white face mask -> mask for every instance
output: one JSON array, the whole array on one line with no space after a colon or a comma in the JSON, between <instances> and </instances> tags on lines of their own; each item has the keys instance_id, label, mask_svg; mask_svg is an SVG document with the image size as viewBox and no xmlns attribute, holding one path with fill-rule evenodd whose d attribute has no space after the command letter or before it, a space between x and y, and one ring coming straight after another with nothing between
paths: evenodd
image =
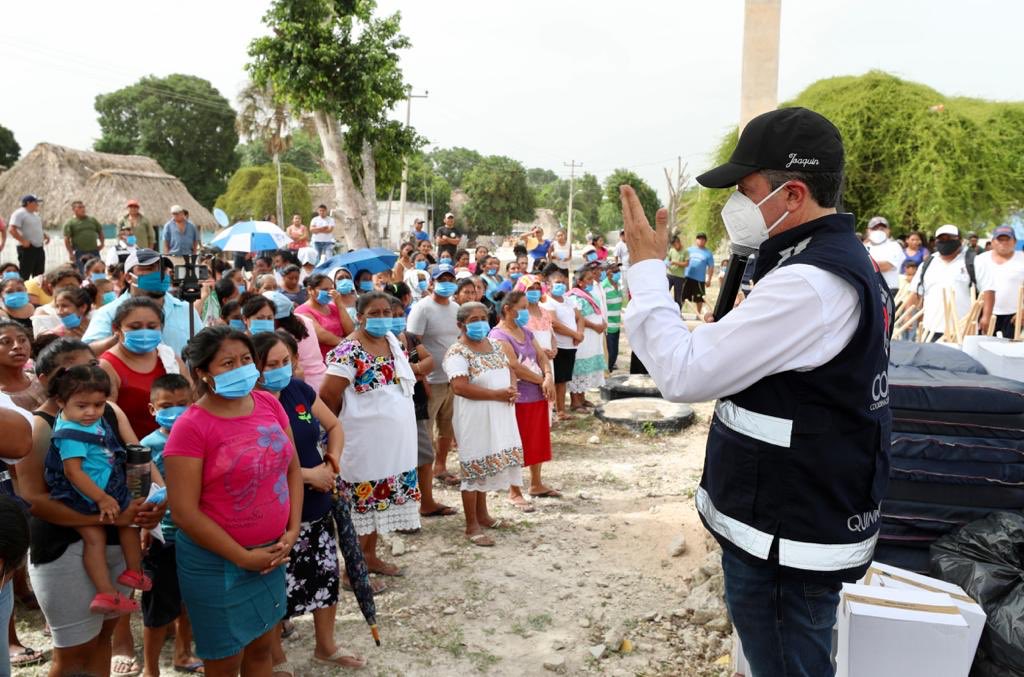
<instances>
[{"instance_id":1,"label":"white face mask","mask_svg":"<svg viewBox=\"0 0 1024 677\"><path fill-rule=\"evenodd\" d=\"M880 229L876 229L869 231L868 236L870 244L878 245L884 243L888 239L887 235L884 230Z\"/></svg>"},{"instance_id":2,"label":"white face mask","mask_svg":"<svg viewBox=\"0 0 1024 677\"><path fill-rule=\"evenodd\" d=\"M731 242L755 249L767 240L771 231L788 216L789 212L785 212L770 226L766 226L764 217L759 208L763 204L779 191L786 186L788 182L781 185L770 193L760 202L755 203L745 195L736 191L731 195L720 213Z\"/></svg>"}]
</instances>

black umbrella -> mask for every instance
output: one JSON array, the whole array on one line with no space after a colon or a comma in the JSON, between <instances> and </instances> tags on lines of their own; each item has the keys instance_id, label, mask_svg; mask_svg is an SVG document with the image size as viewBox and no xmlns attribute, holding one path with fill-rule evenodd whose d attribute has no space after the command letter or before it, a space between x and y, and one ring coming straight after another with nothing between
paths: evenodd
<instances>
[{"instance_id":1,"label":"black umbrella","mask_svg":"<svg viewBox=\"0 0 1024 677\"><path fill-rule=\"evenodd\" d=\"M376 610L373 591L369 578L369 573L350 514L350 506L347 499L336 485L334 493L333 511L338 533L338 542L344 560L346 572L354 594L365 619L370 626L371 633L377 646L381 645L376 618Z\"/></svg>"}]
</instances>

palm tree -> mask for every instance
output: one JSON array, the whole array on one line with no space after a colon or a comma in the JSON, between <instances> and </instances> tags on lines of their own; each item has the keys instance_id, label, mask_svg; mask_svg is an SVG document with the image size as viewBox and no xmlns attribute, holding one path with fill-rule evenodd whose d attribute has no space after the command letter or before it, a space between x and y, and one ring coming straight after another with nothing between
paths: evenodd
<instances>
[{"instance_id":1,"label":"palm tree","mask_svg":"<svg viewBox=\"0 0 1024 677\"><path fill-rule=\"evenodd\" d=\"M277 176L276 209L278 225L285 227L282 182L280 155L291 146L291 130L296 124L285 104L276 100L273 91L270 87L259 87L250 81L240 93L238 99L240 107L236 122L237 131L242 136L249 139L262 141L268 153L272 156Z\"/></svg>"}]
</instances>

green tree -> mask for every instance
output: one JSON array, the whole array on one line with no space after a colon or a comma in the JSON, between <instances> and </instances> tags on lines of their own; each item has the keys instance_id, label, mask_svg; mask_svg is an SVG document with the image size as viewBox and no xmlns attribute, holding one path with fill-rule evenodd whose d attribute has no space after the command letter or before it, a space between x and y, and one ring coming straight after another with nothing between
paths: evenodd
<instances>
[{"instance_id":1,"label":"green tree","mask_svg":"<svg viewBox=\"0 0 1024 677\"><path fill-rule=\"evenodd\" d=\"M18 159L20 155L20 146L15 139L12 131L0 124L0 166L11 167Z\"/></svg>"},{"instance_id":2,"label":"green tree","mask_svg":"<svg viewBox=\"0 0 1024 677\"><path fill-rule=\"evenodd\" d=\"M96 97L95 108L99 116L101 136L94 145L96 151L150 156L159 162L166 171L180 178L200 204L209 205L224 190L227 180L239 164L235 149L238 143L238 135L235 129L235 113L226 99L206 80L190 75L173 74L164 78L146 76L133 85Z\"/></svg>"},{"instance_id":3,"label":"green tree","mask_svg":"<svg viewBox=\"0 0 1024 677\"><path fill-rule=\"evenodd\" d=\"M294 128L289 133L292 144L282 152L280 158L282 162L290 164L305 172L309 178L310 182L329 182L330 178L323 169L322 164L323 154L319 139L315 132L311 133L302 128ZM239 154L242 166L249 166L272 163L272 156L267 152L265 144L254 140L239 145L237 150Z\"/></svg>"},{"instance_id":4,"label":"green tree","mask_svg":"<svg viewBox=\"0 0 1024 677\"><path fill-rule=\"evenodd\" d=\"M468 174L484 158L478 152L462 147L454 147L449 149L436 149L430 153L430 157L437 171L449 184L454 189L464 188L463 182Z\"/></svg>"},{"instance_id":5,"label":"green tree","mask_svg":"<svg viewBox=\"0 0 1024 677\"><path fill-rule=\"evenodd\" d=\"M995 102L959 97L947 97L927 86L903 80L877 70L864 75L831 78L815 82L784 106L803 106L821 113L838 127L844 139L846 155L843 209L855 214L862 228L870 217L879 213L887 218L898 236L916 228L930 231L947 222L977 228L1000 222L1019 207L1024 190L1024 102ZM701 189L687 212L687 234L705 230L713 244L725 236L719 213L730 191ZM728 160L737 140L735 129L726 135L714 156L714 165Z\"/></svg>"},{"instance_id":6,"label":"green tree","mask_svg":"<svg viewBox=\"0 0 1024 677\"><path fill-rule=\"evenodd\" d=\"M407 200L414 202L420 202L434 205L433 216L433 224L435 228L440 226L443 222L443 215L449 210L452 190L450 185L441 175L436 172L430 157L421 152L417 152L410 155L407 191ZM397 199L400 188L400 175L387 183L381 183L381 195L389 195ZM410 224L403 224L401 228L408 228ZM394 226L394 213L392 222Z\"/></svg>"},{"instance_id":7,"label":"green tree","mask_svg":"<svg viewBox=\"0 0 1024 677\"><path fill-rule=\"evenodd\" d=\"M487 156L466 175L463 188L470 195L464 214L472 232L491 232L499 234L510 234L513 221L528 221L534 218L534 195L527 182L527 172L519 162L503 156Z\"/></svg>"},{"instance_id":8,"label":"green tree","mask_svg":"<svg viewBox=\"0 0 1024 677\"><path fill-rule=\"evenodd\" d=\"M573 206L573 215L574 237L578 234L597 228L599 221L599 209L603 196L603 190L594 175L587 173L575 180ZM569 181L565 179L557 179L540 187L536 192L537 207L552 209L561 224L567 224L568 211Z\"/></svg>"},{"instance_id":9,"label":"green tree","mask_svg":"<svg viewBox=\"0 0 1024 677\"><path fill-rule=\"evenodd\" d=\"M527 176L528 184L533 188L539 188L545 185L559 180L558 175L553 171L543 168L531 168L527 170Z\"/></svg>"},{"instance_id":10,"label":"green tree","mask_svg":"<svg viewBox=\"0 0 1024 677\"><path fill-rule=\"evenodd\" d=\"M362 248L377 239L375 143L386 137L389 144L396 138L389 135L387 112L409 93L399 66L399 51L409 46L409 40L401 34L399 13L382 18L374 17L374 0L275 0L263 18L270 34L254 39L250 44L247 70L255 84L272 87L276 95L298 114L311 116L323 148L325 169L331 176L340 213L339 223L351 248ZM410 142L403 152L415 150ZM406 133L406 141L414 136Z\"/></svg>"},{"instance_id":11,"label":"green tree","mask_svg":"<svg viewBox=\"0 0 1024 677\"><path fill-rule=\"evenodd\" d=\"M606 178L604 185L604 196L605 200L599 209L599 216L600 232L606 232L621 229L623 224L621 213L621 208L619 187L624 184L633 187L637 194L644 211L650 223L654 223L656 213L661 205L656 191L635 173L625 169L618 169Z\"/></svg>"},{"instance_id":12,"label":"green tree","mask_svg":"<svg viewBox=\"0 0 1024 677\"><path fill-rule=\"evenodd\" d=\"M262 219L264 215L274 213L276 209L277 173L273 164L244 167L236 171L229 180L226 192L217 199L215 206L224 210L232 222L250 219ZM308 187L305 173L290 164L280 163L284 215L287 223L291 214L298 213L303 216L304 221L308 220L312 199Z\"/></svg>"}]
</instances>

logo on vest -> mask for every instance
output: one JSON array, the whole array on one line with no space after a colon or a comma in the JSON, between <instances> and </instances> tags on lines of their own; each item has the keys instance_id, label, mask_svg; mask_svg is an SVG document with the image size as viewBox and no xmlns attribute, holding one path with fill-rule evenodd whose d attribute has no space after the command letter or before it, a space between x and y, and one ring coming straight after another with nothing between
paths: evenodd
<instances>
[{"instance_id":1,"label":"logo on vest","mask_svg":"<svg viewBox=\"0 0 1024 677\"><path fill-rule=\"evenodd\" d=\"M889 404L889 399L888 380L887 371L882 371L873 377L871 395L873 401L869 408L870 411L874 411Z\"/></svg>"},{"instance_id":2,"label":"logo on vest","mask_svg":"<svg viewBox=\"0 0 1024 677\"><path fill-rule=\"evenodd\" d=\"M788 169L793 165L799 165L803 167L820 165L818 158L804 158L798 157L796 153L790 153L788 157L790 161L784 166Z\"/></svg>"},{"instance_id":3,"label":"logo on vest","mask_svg":"<svg viewBox=\"0 0 1024 677\"><path fill-rule=\"evenodd\" d=\"M855 514L849 517L847 521L847 527L852 532L864 532L871 528L880 518L880 510L877 509L867 512Z\"/></svg>"}]
</instances>

